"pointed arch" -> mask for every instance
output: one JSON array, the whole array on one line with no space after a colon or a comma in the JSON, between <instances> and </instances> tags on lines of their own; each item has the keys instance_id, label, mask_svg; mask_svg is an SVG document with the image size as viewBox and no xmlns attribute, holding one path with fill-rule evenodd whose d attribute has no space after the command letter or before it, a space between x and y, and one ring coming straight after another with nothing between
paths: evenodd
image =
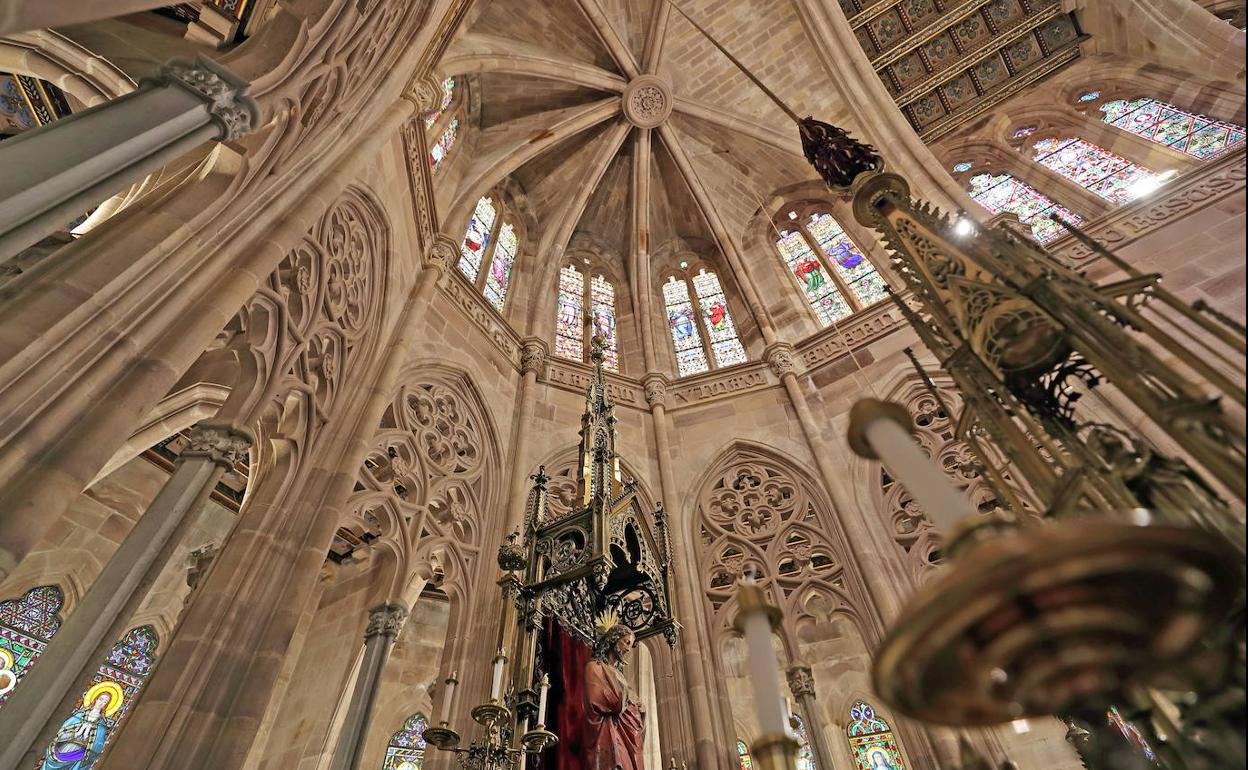
<instances>
[{"instance_id":1,"label":"pointed arch","mask_svg":"<svg viewBox=\"0 0 1248 770\"><path fill-rule=\"evenodd\" d=\"M849 719L846 726L846 736L855 770L907 770L907 766L890 724L876 713L874 707L865 700L857 700L849 708Z\"/></svg>"},{"instance_id":2,"label":"pointed arch","mask_svg":"<svg viewBox=\"0 0 1248 770\"><path fill-rule=\"evenodd\" d=\"M4 703L25 676L61 626L65 597L60 587L54 583L31 588L19 597L0 601L0 707Z\"/></svg>"},{"instance_id":3,"label":"pointed arch","mask_svg":"<svg viewBox=\"0 0 1248 770\"><path fill-rule=\"evenodd\" d=\"M422 712L416 712L407 718L399 729L391 737L388 743L384 760L381 770L423 770L427 745L423 734L428 725L428 719Z\"/></svg>"}]
</instances>

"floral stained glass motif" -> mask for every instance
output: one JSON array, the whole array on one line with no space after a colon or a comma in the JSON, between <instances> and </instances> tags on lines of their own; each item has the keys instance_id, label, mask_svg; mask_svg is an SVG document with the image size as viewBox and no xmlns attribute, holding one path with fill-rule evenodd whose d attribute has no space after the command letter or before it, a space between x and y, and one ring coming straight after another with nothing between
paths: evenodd
<instances>
[{"instance_id":1,"label":"floral stained glass motif","mask_svg":"<svg viewBox=\"0 0 1248 770\"><path fill-rule=\"evenodd\" d=\"M591 304L594 332L604 338L606 344L604 364L605 369L615 372L619 372L619 360L614 287L600 274L591 280Z\"/></svg>"},{"instance_id":2,"label":"floral stained glass motif","mask_svg":"<svg viewBox=\"0 0 1248 770\"><path fill-rule=\"evenodd\" d=\"M417 713L408 718L400 730L393 734L387 748L382 770L422 770L427 745L423 735L428 725L426 717L422 714Z\"/></svg>"},{"instance_id":3,"label":"floral stained glass motif","mask_svg":"<svg viewBox=\"0 0 1248 770\"><path fill-rule=\"evenodd\" d=\"M442 99L440 105L436 110L425 117L425 127L429 128L433 126L444 113L454 99L454 91L456 83L454 77L449 77L441 83L442 93Z\"/></svg>"},{"instance_id":4,"label":"floral stained glass motif","mask_svg":"<svg viewBox=\"0 0 1248 770\"><path fill-rule=\"evenodd\" d=\"M671 277L663 286L663 292L670 333L672 338L676 354L679 376L683 377L708 371L709 367L705 354L687 282Z\"/></svg>"},{"instance_id":5,"label":"floral stained glass motif","mask_svg":"<svg viewBox=\"0 0 1248 770\"><path fill-rule=\"evenodd\" d=\"M59 629L61 624L60 611L64 602L63 594L58 586L49 585L33 588L20 598L0 602L0 707L4 703Z\"/></svg>"},{"instance_id":6,"label":"floral stained glass motif","mask_svg":"<svg viewBox=\"0 0 1248 770\"><path fill-rule=\"evenodd\" d=\"M856 701L850 709L850 720L847 726L847 737L854 764L854 770L906 770L906 766L890 726L886 721L877 715L871 705L863 701Z\"/></svg>"},{"instance_id":7,"label":"floral stained glass motif","mask_svg":"<svg viewBox=\"0 0 1248 770\"><path fill-rule=\"evenodd\" d=\"M737 751L739 759L739 764L740 770L753 770L752 758L746 745L743 741L737 740Z\"/></svg>"},{"instance_id":8,"label":"floral stained glass motif","mask_svg":"<svg viewBox=\"0 0 1248 770\"><path fill-rule=\"evenodd\" d=\"M887 286L872 264L857 247L831 215L824 213L818 213L811 216L807 223L807 228L862 306L868 306L887 297Z\"/></svg>"},{"instance_id":9,"label":"floral stained glass motif","mask_svg":"<svg viewBox=\"0 0 1248 770\"><path fill-rule=\"evenodd\" d=\"M77 709L63 722L51 744L45 749L42 768L73 768L77 770L91 770L114 735L117 727L139 694L154 665L159 641L157 634L150 625L129 630L112 649L92 680Z\"/></svg>"},{"instance_id":10,"label":"floral stained glass motif","mask_svg":"<svg viewBox=\"0 0 1248 770\"><path fill-rule=\"evenodd\" d=\"M1244 143L1246 136L1244 127L1181 110L1169 104L1150 99L1110 101L1100 107L1104 121L1108 124L1200 159L1212 157L1231 147Z\"/></svg>"},{"instance_id":11,"label":"floral stained glass motif","mask_svg":"<svg viewBox=\"0 0 1248 770\"><path fill-rule=\"evenodd\" d=\"M709 339L712 353L718 368L744 363L746 356L727 305L726 297L716 274L702 269L692 280Z\"/></svg>"},{"instance_id":12,"label":"floral stained glass motif","mask_svg":"<svg viewBox=\"0 0 1248 770\"><path fill-rule=\"evenodd\" d=\"M847 302L840 294L834 282L825 274L822 266L801 232L795 230L782 233L777 245L786 264L799 283L822 326L827 326L852 312Z\"/></svg>"},{"instance_id":13,"label":"floral stained glass motif","mask_svg":"<svg viewBox=\"0 0 1248 770\"><path fill-rule=\"evenodd\" d=\"M515 260L518 247L518 241L513 225L505 222L500 228L496 247L491 262L491 270L485 281L484 293L487 300L499 311L503 309L509 284L511 270Z\"/></svg>"},{"instance_id":14,"label":"floral stained glass motif","mask_svg":"<svg viewBox=\"0 0 1248 770\"><path fill-rule=\"evenodd\" d=\"M1149 170L1082 139L1046 139L1035 143L1036 161L1092 192L1114 203L1126 203L1139 196L1139 191L1150 183L1158 181L1156 176Z\"/></svg>"},{"instance_id":15,"label":"floral stained glass motif","mask_svg":"<svg viewBox=\"0 0 1248 770\"><path fill-rule=\"evenodd\" d=\"M577 361L584 361L583 299L585 288L585 278L573 265L569 265L560 270L560 277L556 326L555 355Z\"/></svg>"},{"instance_id":16,"label":"floral stained glass motif","mask_svg":"<svg viewBox=\"0 0 1248 770\"><path fill-rule=\"evenodd\" d=\"M432 148L430 152L430 161L433 172L436 172L449 153L457 138L458 126L458 119L453 119L438 141Z\"/></svg>"},{"instance_id":17,"label":"floral stained glass motif","mask_svg":"<svg viewBox=\"0 0 1248 770\"><path fill-rule=\"evenodd\" d=\"M796 766L797 770L817 770L813 752L804 722L798 714L790 714L790 720L799 745L798 746Z\"/></svg>"},{"instance_id":18,"label":"floral stained glass motif","mask_svg":"<svg viewBox=\"0 0 1248 770\"><path fill-rule=\"evenodd\" d=\"M472 218L469 223L461 249L461 255L458 265L461 272L471 281L476 281L484 255L488 249L497 213L494 201L487 197L482 197L478 202Z\"/></svg>"},{"instance_id":19,"label":"floral stained glass motif","mask_svg":"<svg viewBox=\"0 0 1248 770\"><path fill-rule=\"evenodd\" d=\"M1025 183L1010 175L979 174L970 179L972 197L993 214L1008 212L1018 215L1021 224L1030 227L1033 235L1038 242L1045 243L1067 233L1063 227L1049 218L1050 214L1056 214L1073 225L1082 222L1081 217L1056 203Z\"/></svg>"}]
</instances>

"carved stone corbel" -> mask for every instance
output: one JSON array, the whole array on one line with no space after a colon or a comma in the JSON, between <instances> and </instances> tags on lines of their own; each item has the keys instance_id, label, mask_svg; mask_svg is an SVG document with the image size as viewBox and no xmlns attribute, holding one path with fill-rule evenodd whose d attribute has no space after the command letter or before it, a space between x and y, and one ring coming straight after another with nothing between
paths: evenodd
<instances>
[{"instance_id":1,"label":"carved stone corbel","mask_svg":"<svg viewBox=\"0 0 1248 770\"><path fill-rule=\"evenodd\" d=\"M231 469L238 463L247 459L253 442L250 436L232 427L199 424L192 430L187 447L182 453L182 457L205 457L227 470Z\"/></svg>"},{"instance_id":2,"label":"carved stone corbel","mask_svg":"<svg viewBox=\"0 0 1248 770\"><path fill-rule=\"evenodd\" d=\"M369 620L364 635L366 640L379 636L395 638L402 629L408 615L407 607L397 602L387 602L370 609Z\"/></svg>"},{"instance_id":3,"label":"carved stone corbel","mask_svg":"<svg viewBox=\"0 0 1248 770\"><path fill-rule=\"evenodd\" d=\"M657 405L666 406L668 382L667 377L660 373L653 372L645 375L642 381L646 403L652 408Z\"/></svg>"},{"instance_id":4,"label":"carved stone corbel","mask_svg":"<svg viewBox=\"0 0 1248 770\"><path fill-rule=\"evenodd\" d=\"M772 372L777 378L782 379L788 374L797 374L797 365L793 346L787 343L777 342L767 347L764 353L764 358Z\"/></svg>"},{"instance_id":5,"label":"carved stone corbel","mask_svg":"<svg viewBox=\"0 0 1248 770\"><path fill-rule=\"evenodd\" d=\"M526 338L522 343L520 362L521 374L527 374L532 371L540 377L544 372L548 353L547 344L539 338Z\"/></svg>"}]
</instances>

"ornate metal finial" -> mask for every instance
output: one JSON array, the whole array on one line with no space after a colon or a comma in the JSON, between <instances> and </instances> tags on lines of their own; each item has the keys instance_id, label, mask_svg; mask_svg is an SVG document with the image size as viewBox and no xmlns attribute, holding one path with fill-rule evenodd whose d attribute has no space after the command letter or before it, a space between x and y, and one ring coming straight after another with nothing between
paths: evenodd
<instances>
[{"instance_id":1,"label":"ornate metal finial","mask_svg":"<svg viewBox=\"0 0 1248 770\"><path fill-rule=\"evenodd\" d=\"M604 366L606 358L606 350L607 346L605 338L601 334L595 333L591 339L590 359L595 368L595 383L601 383L605 382L604 375Z\"/></svg>"},{"instance_id":2,"label":"ornate metal finial","mask_svg":"<svg viewBox=\"0 0 1248 770\"><path fill-rule=\"evenodd\" d=\"M885 163L873 146L856 141L843 129L808 116L798 123L805 156L830 188L849 188L860 174L882 171Z\"/></svg>"}]
</instances>

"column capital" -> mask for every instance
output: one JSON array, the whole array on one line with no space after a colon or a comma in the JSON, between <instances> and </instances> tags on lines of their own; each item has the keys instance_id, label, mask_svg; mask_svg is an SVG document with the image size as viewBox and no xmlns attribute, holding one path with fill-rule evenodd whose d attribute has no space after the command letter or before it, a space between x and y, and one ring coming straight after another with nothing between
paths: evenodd
<instances>
[{"instance_id":1,"label":"column capital","mask_svg":"<svg viewBox=\"0 0 1248 770\"><path fill-rule=\"evenodd\" d=\"M666 376L658 372L649 372L642 379L646 403L652 408L657 405L666 405L667 391L669 381Z\"/></svg>"},{"instance_id":2,"label":"column capital","mask_svg":"<svg viewBox=\"0 0 1248 770\"><path fill-rule=\"evenodd\" d=\"M546 360L549 352L545 341L535 337L529 337L522 340L521 359L521 371L523 375L533 371L540 376L544 372Z\"/></svg>"},{"instance_id":3,"label":"column capital","mask_svg":"<svg viewBox=\"0 0 1248 770\"><path fill-rule=\"evenodd\" d=\"M786 374L797 374L796 352L792 345L786 342L774 342L764 350L764 359L777 378L783 379Z\"/></svg>"},{"instance_id":4,"label":"column capital","mask_svg":"<svg viewBox=\"0 0 1248 770\"><path fill-rule=\"evenodd\" d=\"M457 261L459 254L459 243L446 234L439 233L429 247L424 259L424 268L437 270L439 279L449 272L453 264Z\"/></svg>"},{"instance_id":5,"label":"column capital","mask_svg":"<svg viewBox=\"0 0 1248 770\"><path fill-rule=\"evenodd\" d=\"M397 600L393 600L377 606L370 610L368 623L364 635L366 640L380 636L395 638L401 630L408 616L408 609L404 603Z\"/></svg>"},{"instance_id":6,"label":"column capital","mask_svg":"<svg viewBox=\"0 0 1248 770\"><path fill-rule=\"evenodd\" d=\"M182 457L204 457L228 470L234 467L236 463L246 460L253 442L251 436L231 426L200 423L192 429L187 447L182 453Z\"/></svg>"},{"instance_id":7,"label":"column capital","mask_svg":"<svg viewBox=\"0 0 1248 770\"><path fill-rule=\"evenodd\" d=\"M795 699L799 700L806 696L813 698L816 696L813 672L811 666L799 664L791 666L786 671L788 685Z\"/></svg>"},{"instance_id":8,"label":"column capital","mask_svg":"<svg viewBox=\"0 0 1248 770\"><path fill-rule=\"evenodd\" d=\"M246 92L250 84L207 57L199 56L195 60L175 59L166 62L155 77L143 79L139 85L151 87L179 87L190 92L207 103L210 120L221 130L217 141L228 142L259 128L261 118L259 106Z\"/></svg>"},{"instance_id":9,"label":"column capital","mask_svg":"<svg viewBox=\"0 0 1248 770\"><path fill-rule=\"evenodd\" d=\"M418 114L421 118L435 111L441 106L443 93L442 80L431 72L410 82L403 92L402 97L413 103Z\"/></svg>"}]
</instances>

